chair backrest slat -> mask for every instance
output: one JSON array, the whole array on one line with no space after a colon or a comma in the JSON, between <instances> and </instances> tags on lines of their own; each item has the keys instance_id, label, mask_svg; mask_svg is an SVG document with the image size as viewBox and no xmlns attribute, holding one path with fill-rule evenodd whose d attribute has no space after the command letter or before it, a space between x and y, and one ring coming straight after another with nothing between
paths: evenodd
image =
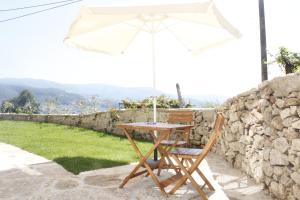
<instances>
[{"instance_id":1,"label":"chair backrest slat","mask_svg":"<svg viewBox=\"0 0 300 200\"><path fill-rule=\"evenodd\" d=\"M170 110L172 111L169 111L168 118L167 122L173 124L178 124L193 125L193 111L187 110L183 110L177 111L179 110L174 111ZM188 146L189 140L189 134L181 134L185 131L181 130L177 130L171 133L167 139L168 140L173 140L186 141Z\"/></svg>"},{"instance_id":2,"label":"chair backrest slat","mask_svg":"<svg viewBox=\"0 0 300 200\"><path fill-rule=\"evenodd\" d=\"M193 121L193 112L191 111L170 111L169 114L168 119L168 123L182 123L191 124Z\"/></svg>"}]
</instances>

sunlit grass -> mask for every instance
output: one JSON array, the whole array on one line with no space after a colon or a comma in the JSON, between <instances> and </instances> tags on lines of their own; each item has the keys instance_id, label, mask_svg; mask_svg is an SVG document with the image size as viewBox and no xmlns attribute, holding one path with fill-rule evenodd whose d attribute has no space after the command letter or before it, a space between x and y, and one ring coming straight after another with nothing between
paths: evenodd
<instances>
[{"instance_id":1,"label":"sunlit grass","mask_svg":"<svg viewBox=\"0 0 300 200\"><path fill-rule=\"evenodd\" d=\"M12 121L0 121L0 142L11 144L33 153L54 161L60 164L67 170L76 174L85 171L128 164L132 162L136 162L138 158L127 139L122 137L113 136L105 133L86 129L68 126L44 123ZM141 150L145 152L150 149L151 144L149 142L139 141L137 143Z\"/></svg>"}]
</instances>

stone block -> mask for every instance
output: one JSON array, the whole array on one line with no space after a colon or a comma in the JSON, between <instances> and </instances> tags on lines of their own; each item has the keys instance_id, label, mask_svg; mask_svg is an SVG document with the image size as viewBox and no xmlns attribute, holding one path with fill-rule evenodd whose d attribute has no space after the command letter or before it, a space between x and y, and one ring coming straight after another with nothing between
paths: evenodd
<instances>
[{"instance_id":1,"label":"stone block","mask_svg":"<svg viewBox=\"0 0 300 200\"><path fill-rule=\"evenodd\" d=\"M293 189L292 187L293 191L293 194L295 197L296 198L299 200L300 200L300 187L297 185L293 185Z\"/></svg>"},{"instance_id":2,"label":"stone block","mask_svg":"<svg viewBox=\"0 0 300 200\"><path fill-rule=\"evenodd\" d=\"M281 99L277 99L275 102L275 105L280 108L284 108L285 106L285 101Z\"/></svg>"},{"instance_id":3,"label":"stone block","mask_svg":"<svg viewBox=\"0 0 300 200\"><path fill-rule=\"evenodd\" d=\"M281 199L285 199L285 194L286 194L284 186L281 184L276 183L278 182L272 181L270 185L271 194L272 192L277 198Z\"/></svg>"},{"instance_id":4,"label":"stone block","mask_svg":"<svg viewBox=\"0 0 300 200\"><path fill-rule=\"evenodd\" d=\"M300 134L300 133L296 132L295 129L291 128L287 128L289 129L285 129L283 130L284 136L285 137L289 140L290 140L294 139L299 138Z\"/></svg>"},{"instance_id":5,"label":"stone block","mask_svg":"<svg viewBox=\"0 0 300 200\"><path fill-rule=\"evenodd\" d=\"M294 116L289 116L291 117L288 117L284 119L283 119L282 123L285 127L290 128L288 127L292 127L293 123L297 121L299 118Z\"/></svg>"},{"instance_id":6,"label":"stone block","mask_svg":"<svg viewBox=\"0 0 300 200\"><path fill-rule=\"evenodd\" d=\"M252 138L254 138L253 143L253 147L258 149L262 149L264 144L264 137L259 135L256 135Z\"/></svg>"},{"instance_id":7,"label":"stone block","mask_svg":"<svg viewBox=\"0 0 300 200\"><path fill-rule=\"evenodd\" d=\"M225 131L225 140L228 142L232 142L237 140L237 135L232 133L233 132L227 131Z\"/></svg>"},{"instance_id":8,"label":"stone block","mask_svg":"<svg viewBox=\"0 0 300 200\"><path fill-rule=\"evenodd\" d=\"M285 104L287 107L292 106L296 106L300 104L300 99L296 98L288 98L287 100L286 98Z\"/></svg>"},{"instance_id":9,"label":"stone block","mask_svg":"<svg viewBox=\"0 0 300 200\"><path fill-rule=\"evenodd\" d=\"M261 110L263 110L270 105L270 102L266 99L261 99L258 101L258 105Z\"/></svg>"},{"instance_id":10,"label":"stone block","mask_svg":"<svg viewBox=\"0 0 300 200\"><path fill-rule=\"evenodd\" d=\"M270 164L273 165L285 166L289 164L288 157L288 156L284 154L277 150L273 149L272 149L270 153Z\"/></svg>"},{"instance_id":11,"label":"stone block","mask_svg":"<svg viewBox=\"0 0 300 200\"><path fill-rule=\"evenodd\" d=\"M298 120L292 123L292 127L296 129L300 129L300 120Z\"/></svg>"},{"instance_id":12,"label":"stone block","mask_svg":"<svg viewBox=\"0 0 300 200\"><path fill-rule=\"evenodd\" d=\"M264 174L263 173L262 166L258 165L260 166L255 167L253 173L253 177L257 183L260 183L263 179Z\"/></svg>"},{"instance_id":13,"label":"stone block","mask_svg":"<svg viewBox=\"0 0 300 200\"><path fill-rule=\"evenodd\" d=\"M272 106L272 115L275 116L280 115L280 111L282 111L275 106Z\"/></svg>"},{"instance_id":14,"label":"stone block","mask_svg":"<svg viewBox=\"0 0 300 200\"><path fill-rule=\"evenodd\" d=\"M263 112L263 119L265 123L270 124L272 120L273 115L272 114L272 107L267 107Z\"/></svg>"},{"instance_id":15,"label":"stone block","mask_svg":"<svg viewBox=\"0 0 300 200\"><path fill-rule=\"evenodd\" d=\"M252 143L253 142L253 138L250 136L244 135L243 134L240 138L239 142L244 143L242 144L248 145Z\"/></svg>"},{"instance_id":16,"label":"stone block","mask_svg":"<svg viewBox=\"0 0 300 200\"><path fill-rule=\"evenodd\" d=\"M282 130L284 126L283 125L282 120L280 116L277 116L273 118L271 122L271 124L274 128L278 130Z\"/></svg>"},{"instance_id":17,"label":"stone block","mask_svg":"<svg viewBox=\"0 0 300 200\"><path fill-rule=\"evenodd\" d=\"M282 184L286 187L290 187L293 183L292 179L285 174L283 174L280 178L279 182Z\"/></svg>"},{"instance_id":18,"label":"stone block","mask_svg":"<svg viewBox=\"0 0 300 200\"><path fill-rule=\"evenodd\" d=\"M256 121L257 123L261 123L263 120L263 115L255 109L254 108L251 112L251 113L257 120Z\"/></svg>"},{"instance_id":19,"label":"stone block","mask_svg":"<svg viewBox=\"0 0 300 200\"><path fill-rule=\"evenodd\" d=\"M271 149L269 148L264 148L263 151L263 159L267 161L269 160L270 156Z\"/></svg>"},{"instance_id":20,"label":"stone block","mask_svg":"<svg viewBox=\"0 0 300 200\"><path fill-rule=\"evenodd\" d=\"M289 108L285 108L284 110L280 111L280 115L282 119L284 119L288 117L292 116L291 111L291 109Z\"/></svg>"},{"instance_id":21,"label":"stone block","mask_svg":"<svg viewBox=\"0 0 300 200\"><path fill-rule=\"evenodd\" d=\"M291 106L290 109L291 115L296 116L297 116L297 106Z\"/></svg>"},{"instance_id":22,"label":"stone block","mask_svg":"<svg viewBox=\"0 0 300 200\"><path fill-rule=\"evenodd\" d=\"M283 167L275 166L273 168L273 173L277 176L281 176L283 173Z\"/></svg>"},{"instance_id":23,"label":"stone block","mask_svg":"<svg viewBox=\"0 0 300 200\"><path fill-rule=\"evenodd\" d=\"M239 121L235 121L237 122L233 122L230 126L231 132L234 133L243 134L244 127L242 123Z\"/></svg>"},{"instance_id":24,"label":"stone block","mask_svg":"<svg viewBox=\"0 0 300 200\"><path fill-rule=\"evenodd\" d=\"M204 121L205 120L211 123L214 121L216 114L216 110L214 109L203 109L205 110L201 110Z\"/></svg>"},{"instance_id":25,"label":"stone block","mask_svg":"<svg viewBox=\"0 0 300 200\"><path fill-rule=\"evenodd\" d=\"M300 139L293 139L292 142L291 149L294 151L300 151Z\"/></svg>"},{"instance_id":26,"label":"stone block","mask_svg":"<svg viewBox=\"0 0 300 200\"><path fill-rule=\"evenodd\" d=\"M239 117L238 112L230 112L229 115L229 121L234 122L239 120L240 116Z\"/></svg>"},{"instance_id":27,"label":"stone block","mask_svg":"<svg viewBox=\"0 0 300 200\"><path fill-rule=\"evenodd\" d=\"M273 173L273 170L269 162L265 162L265 160L262 165L262 168L265 175L271 177Z\"/></svg>"},{"instance_id":28,"label":"stone block","mask_svg":"<svg viewBox=\"0 0 300 200\"><path fill-rule=\"evenodd\" d=\"M291 177L293 181L299 185L300 185L300 173L299 172L295 172L291 174Z\"/></svg>"},{"instance_id":29,"label":"stone block","mask_svg":"<svg viewBox=\"0 0 300 200\"><path fill-rule=\"evenodd\" d=\"M239 152L241 148L241 144L238 142L232 142L227 145L229 145L229 149L232 151Z\"/></svg>"},{"instance_id":30,"label":"stone block","mask_svg":"<svg viewBox=\"0 0 300 200\"><path fill-rule=\"evenodd\" d=\"M273 144L273 147L282 153L288 152L287 151L289 147L289 145L287 139L283 137L281 137L276 139L275 139L272 144Z\"/></svg>"}]
</instances>

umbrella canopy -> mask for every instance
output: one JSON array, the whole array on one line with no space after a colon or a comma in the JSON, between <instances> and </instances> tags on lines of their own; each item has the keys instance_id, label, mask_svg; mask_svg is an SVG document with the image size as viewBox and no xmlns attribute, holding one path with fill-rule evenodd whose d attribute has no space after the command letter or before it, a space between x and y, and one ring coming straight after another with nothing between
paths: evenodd
<instances>
[{"instance_id":1,"label":"umbrella canopy","mask_svg":"<svg viewBox=\"0 0 300 200\"><path fill-rule=\"evenodd\" d=\"M201 51L223 43L234 38L240 37L239 31L232 26L222 15L216 7L213 1L206 1L197 3L162 5L143 6L125 7L85 7L81 8L80 15L71 26L68 34L65 40L65 44L90 51L95 51L108 54L117 54L125 52L128 47L137 35L141 32L156 33L166 31L176 38L180 43L193 53L197 53Z\"/></svg>"},{"instance_id":2,"label":"umbrella canopy","mask_svg":"<svg viewBox=\"0 0 300 200\"><path fill-rule=\"evenodd\" d=\"M152 35L152 56L153 78L153 88L156 89L155 62L155 33L166 32L177 39L181 44L191 52L196 54L201 51L215 46L236 38L240 37L240 33L224 18L216 7L212 0L203 2L183 4L160 5L123 7L83 7L80 12L79 16L72 25L67 36L64 41L67 44L81 49L109 54L117 54L124 53L128 47L139 33L145 32ZM154 116L154 122L156 122L156 96L153 100Z\"/></svg>"}]
</instances>

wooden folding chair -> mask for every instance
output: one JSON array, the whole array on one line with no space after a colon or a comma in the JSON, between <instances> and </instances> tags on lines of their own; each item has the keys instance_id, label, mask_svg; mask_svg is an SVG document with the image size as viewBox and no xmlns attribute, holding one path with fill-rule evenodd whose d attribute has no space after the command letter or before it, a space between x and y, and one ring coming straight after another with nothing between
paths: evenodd
<instances>
[{"instance_id":1,"label":"wooden folding chair","mask_svg":"<svg viewBox=\"0 0 300 200\"><path fill-rule=\"evenodd\" d=\"M215 189L202 172L199 168L200 163L202 162L212 148L215 143L217 138L220 134L222 125L223 125L224 119L223 115L221 113L217 113L217 117L216 118L214 127L213 132L208 142L203 149L179 148L174 149L169 152L169 154L175 161L181 170L180 175L178 174L174 175L174 177L168 178L165 182L164 186L170 185L172 181L177 184L170 190L169 194L174 194L178 188L179 188L189 180L192 184L203 200L208 199L206 195L202 190L206 185L212 191L216 190ZM202 187L195 181L192 175L195 170L205 183ZM190 165L183 165L183 160L187 160Z\"/></svg>"},{"instance_id":2,"label":"wooden folding chair","mask_svg":"<svg viewBox=\"0 0 300 200\"><path fill-rule=\"evenodd\" d=\"M167 123L174 124L178 124L193 125L193 111L185 110L181 111L170 111L168 117ZM189 132L185 133L185 132L181 130L177 130L169 135L168 139L161 142L161 144L166 145L173 145L178 138L178 142L176 144L176 146L183 146L187 147L189 143Z\"/></svg>"},{"instance_id":3,"label":"wooden folding chair","mask_svg":"<svg viewBox=\"0 0 300 200\"><path fill-rule=\"evenodd\" d=\"M189 139L190 129L186 129L188 130L178 130L171 132L167 139L161 141L160 145L166 150L164 151L169 151L174 147L188 147L189 143ZM170 111L169 114L167 122L171 124L178 124L193 125L193 111L185 110L181 110L183 111ZM166 155L161 154L161 158L159 163L157 175L159 176L162 168L168 167Z\"/></svg>"}]
</instances>

